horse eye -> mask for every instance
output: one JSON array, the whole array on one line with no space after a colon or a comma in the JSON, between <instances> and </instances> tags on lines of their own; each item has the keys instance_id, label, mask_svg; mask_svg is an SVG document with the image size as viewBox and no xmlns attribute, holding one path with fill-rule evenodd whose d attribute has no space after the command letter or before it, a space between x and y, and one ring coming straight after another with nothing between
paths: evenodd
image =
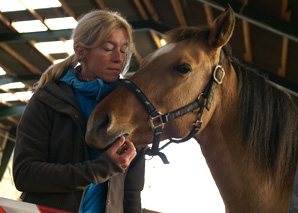
<instances>
[{"instance_id":1,"label":"horse eye","mask_svg":"<svg viewBox=\"0 0 298 213\"><path fill-rule=\"evenodd\" d=\"M174 67L175 70L182 74L186 74L190 72L191 70L191 66L189 64L185 63L182 64Z\"/></svg>"}]
</instances>

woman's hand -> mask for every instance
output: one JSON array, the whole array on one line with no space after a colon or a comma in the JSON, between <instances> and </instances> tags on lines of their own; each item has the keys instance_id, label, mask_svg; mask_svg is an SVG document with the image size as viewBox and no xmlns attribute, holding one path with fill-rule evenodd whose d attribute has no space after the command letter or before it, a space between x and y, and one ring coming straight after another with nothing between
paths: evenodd
<instances>
[{"instance_id":1,"label":"woman's hand","mask_svg":"<svg viewBox=\"0 0 298 213\"><path fill-rule=\"evenodd\" d=\"M119 140L116 141L114 145L107 150L108 155L120 166L124 169L127 169L129 165L136 155L136 150L132 142L126 141L124 136L121 136Z\"/></svg>"}]
</instances>

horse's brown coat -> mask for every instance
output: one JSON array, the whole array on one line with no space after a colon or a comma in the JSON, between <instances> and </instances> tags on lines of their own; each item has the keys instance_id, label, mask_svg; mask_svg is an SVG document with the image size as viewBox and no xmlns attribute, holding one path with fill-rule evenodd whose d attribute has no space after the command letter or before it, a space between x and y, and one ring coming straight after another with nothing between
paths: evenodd
<instances>
[{"instance_id":1,"label":"horse's brown coat","mask_svg":"<svg viewBox=\"0 0 298 213\"><path fill-rule=\"evenodd\" d=\"M218 86L213 99L211 109L203 114L203 126L199 133L194 137L200 145L205 158L225 204L227 212L270 213L288 212L295 170L292 165L286 175L278 163L274 166L277 172L267 173L264 165L244 146L245 140L242 134L240 116L241 112L238 77L231 63L230 59L226 59L224 66L226 73L223 84ZM228 8L225 12L216 19L210 29L197 29L187 28L173 31L170 35L170 43L145 58L136 74L131 78L142 90L157 109L162 113L170 112L195 100L207 85L213 69L218 63L222 47L227 44L232 35L235 23L235 19L232 9ZM118 137L127 134L127 140L132 140L137 147L142 147L152 142L153 133L150 127L147 113L134 95L124 87L120 86L101 102L93 112L88 123L86 139L89 145L96 148L106 148ZM195 111L168 123L165 127L162 135L162 139L185 137L192 128L192 124L197 118L197 109ZM183 63L190 64L192 71L187 74L181 74L172 68ZM289 152L293 153L293 159L295 166L297 161L297 146L295 145ZM291 143L297 143L297 130L292 130L295 140ZM297 109L293 115L297 119Z\"/></svg>"}]
</instances>

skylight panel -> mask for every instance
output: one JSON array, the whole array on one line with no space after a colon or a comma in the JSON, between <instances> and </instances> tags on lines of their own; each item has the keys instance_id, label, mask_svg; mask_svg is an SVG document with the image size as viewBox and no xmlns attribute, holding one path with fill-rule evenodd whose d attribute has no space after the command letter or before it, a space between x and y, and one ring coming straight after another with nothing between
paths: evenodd
<instances>
[{"instance_id":1,"label":"skylight panel","mask_svg":"<svg viewBox=\"0 0 298 213\"><path fill-rule=\"evenodd\" d=\"M45 24L52 30L72 29L74 29L77 25L77 21L72 17L64 17L62 18L57 18L45 19Z\"/></svg>"},{"instance_id":2,"label":"skylight panel","mask_svg":"<svg viewBox=\"0 0 298 213\"><path fill-rule=\"evenodd\" d=\"M34 9L39 9L50 8L61 7L61 2L60 4L59 0L19 0L25 5L26 5L27 8Z\"/></svg>"},{"instance_id":3,"label":"skylight panel","mask_svg":"<svg viewBox=\"0 0 298 213\"><path fill-rule=\"evenodd\" d=\"M11 83L0 85L0 89L4 90L15 89L25 88L25 85L21 82L13 82L15 83Z\"/></svg>"},{"instance_id":4,"label":"skylight panel","mask_svg":"<svg viewBox=\"0 0 298 213\"><path fill-rule=\"evenodd\" d=\"M70 40L65 42L63 41L55 41L45 42L41 42L34 44L37 49L42 53L46 55L51 54L63 53L67 53L70 55L74 53L72 46L72 41ZM71 44L71 49L70 47Z\"/></svg>"},{"instance_id":5,"label":"skylight panel","mask_svg":"<svg viewBox=\"0 0 298 213\"><path fill-rule=\"evenodd\" d=\"M26 91L22 92L18 92L14 94L14 95L16 99L21 101L26 102L32 97L33 93L30 91Z\"/></svg>"},{"instance_id":6,"label":"skylight panel","mask_svg":"<svg viewBox=\"0 0 298 213\"><path fill-rule=\"evenodd\" d=\"M0 0L0 11L3 12L22 11L27 9L26 8L19 0Z\"/></svg>"},{"instance_id":7,"label":"skylight panel","mask_svg":"<svg viewBox=\"0 0 298 213\"><path fill-rule=\"evenodd\" d=\"M11 25L20 33L39 32L40 31L47 31L48 29L41 21L37 20L29 20L31 21L26 21L12 22L12 24Z\"/></svg>"},{"instance_id":8,"label":"skylight panel","mask_svg":"<svg viewBox=\"0 0 298 213\"><path fill-rule=\"evenodd\" d=\"M0 76L6 75L6 72L2 69L4 68L0 67Z\"/></svg>"},{"instance_id":9,"label":"skylight panel","mask_svg":"<svg viewBox=\"0 0 298 213\"><path fill-rule=\"evenodd\" d=\"M20 100L21 101L26 102L32 97L33 93L30 91L27 91L23 92L18 92L13 94L11 93L0 93L0 101L1 103L5 103L11 101L16 101Z\"/></svg>"},{"instance_id":10,"label":"skylight panel","mask_svg":"<svg viewBox=\"0 0 298 213\"><path fill-rule=\"evenodd\" d=\"M11 93L0 93L0 102L3 103L11 101L16 101L18 100L17 97L16 97Z\"/></svg>"}]
</instances>

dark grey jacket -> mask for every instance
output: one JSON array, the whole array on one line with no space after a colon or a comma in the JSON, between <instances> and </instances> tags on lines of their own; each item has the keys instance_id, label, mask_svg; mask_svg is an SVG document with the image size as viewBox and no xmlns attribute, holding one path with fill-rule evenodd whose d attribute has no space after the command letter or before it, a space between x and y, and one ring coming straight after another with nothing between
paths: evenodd
<instances>
[{"instance_id":1,"label":"dark grey jacket","mask_svg":"<svg viewBox=\"0 0 298 213\"><path fill-rule=\"evenodd\" d=\"M20 191L24 192L22 196L23 201L74 212L78 212L85 188L91 183L101 183L109 180L109 185L106 209L106 213L118 213L122 212L137 213L141 212L141 206L140 193L144 184L144 159L142 154L138 154L126 172L113 161L105 151L98 159L90 161L85 140L86 123L80 110L75 98L72 87L62 82L56 83L51 81L46 84L44 88L32 96L23 114L17 129L17 136L13 162L13 174L16 187Z\"/></svg>"}]
</instances>

